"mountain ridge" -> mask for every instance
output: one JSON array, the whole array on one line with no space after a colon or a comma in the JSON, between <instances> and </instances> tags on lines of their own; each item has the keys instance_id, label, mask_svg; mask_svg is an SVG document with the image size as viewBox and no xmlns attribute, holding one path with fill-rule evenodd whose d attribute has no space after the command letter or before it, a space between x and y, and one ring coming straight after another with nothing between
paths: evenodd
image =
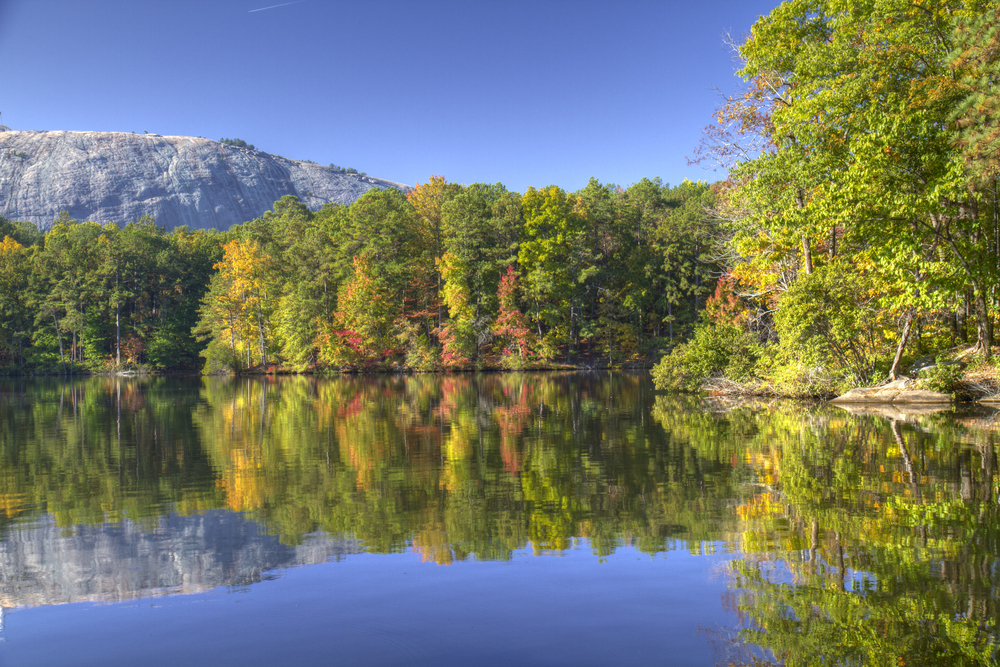
<instances>
[{"instance_id":1,"label":"mountain ridge","mask_svg":"<svg viewBox=\"0 0 1000 667\"><path fill-rule=\"evenodd\" d=\"M238 147L198 137L112 132L60 131L19 131L0 127L0 217L31 222L46 230L64 209L73 219L126 224L147 214L168 230L186 224L190 229L213 228L222 230L260 216L284 195L295 195L313 211L328 203L350 204L370 189L392 187L405 191L409 187L388 180L334 170L314 163L286 158L247 147Z\"/></svg>"}]
</instances>

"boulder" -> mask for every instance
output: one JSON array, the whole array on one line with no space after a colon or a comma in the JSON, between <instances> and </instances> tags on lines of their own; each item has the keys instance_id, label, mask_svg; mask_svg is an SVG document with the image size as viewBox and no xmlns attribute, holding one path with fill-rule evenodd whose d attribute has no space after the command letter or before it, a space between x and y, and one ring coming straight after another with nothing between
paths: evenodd
<instances>
[{"instance_id":1,"label":"boulder","mask_svg":"<svg viewBox=\"0 0 1000 667\"><path fill-rule=\"evenodd\" d=\"M855 388L832 400L833 403L906 404L942 404L949 405L954 403L954 397L949 394L917 388L917 382L908 378L901 378L885 385L874 387Z\"/></svg>"},{"instance_id":2,"label":"boulder","mask_svg":"<svg viewBox=\"0 0 1000 667\"><path fill-rule=\"evenodd\" d=\"M915 377L919 372L929 368L932 368L938 364L934 356L927 355L914 360L908 369L908 375Z\"/></svg>"}]
</instances>

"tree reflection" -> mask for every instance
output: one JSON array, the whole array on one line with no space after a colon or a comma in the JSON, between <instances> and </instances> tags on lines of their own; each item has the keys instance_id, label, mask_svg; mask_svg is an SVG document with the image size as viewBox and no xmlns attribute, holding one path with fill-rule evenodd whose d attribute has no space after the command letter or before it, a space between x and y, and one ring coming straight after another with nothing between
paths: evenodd
<instances>
[{"instance_id":1,"label":"tree reflection","mask_svg":"<svg viewBox=\"0 0 1000 667\"><path fill-rule=\"evenodd\" d=\"M682 548L697 554L724 548L740 554L732 563L729 604L746 622L740 638L770 650L784 664L993 664L997 653L999 505L996 436L991 412L901 422L814 404L720 404L689 397L654 396L643 376L548 373L428 376L148 379L100 378L0 384L0 526L52 515L58 526L153 520L170 512L188 514L227 508L264 524L290 546L318 531L356 538L374 552L418 551L426 562L449 564L468 559L510 559L517 550L562 551L585 540L597 557L628 545L648 554Z\"/></svg>"},{"instance_id":2,"label":"tree reflection","mask_svg":"<svg viewBox=\"0 0 1000 667\"><path fill-rule=\"evenodd\" d=\"M997 653L997 552L998 523L995 432L968 426L981 418L905 423L868 416L856 417L826 406L774 410L762 406L732 410L717 418L716 438L693 447L730 448L753 472L754 495L735 509L743 524L739 542L743 557L732 562L733 604L748 624L741 637L769 649L787 665L922 665L995 664ZM668 406L658 404L655 413L665 423L677 416ZM704 431L703 418L692 420L691 433Z\"/></svg>"}]
</instances>

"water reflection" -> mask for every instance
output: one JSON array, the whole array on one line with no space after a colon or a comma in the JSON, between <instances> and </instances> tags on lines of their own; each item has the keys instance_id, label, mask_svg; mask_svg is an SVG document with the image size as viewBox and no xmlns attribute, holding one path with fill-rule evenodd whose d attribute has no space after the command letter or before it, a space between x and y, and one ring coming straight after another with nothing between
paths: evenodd
<instances>
[{"instance_id":1,"label":"water reflection","mask_svg":"<svg viewBox=\"0 0 1000 667\"><path fill-rule=\"evenodd\" d=\"M715 430L710 437L691 439L695 450L727 450L752 473L753 494L734 509L742 524L738 547L743 557L733 561L730 603L743 614L747 627L741 637L767 648L789 664L839 664L996 664L1000 517L997 506L996 416L989 410L888 419L815 406L744 406L726 411L722 418L678 413L670 402L661 398L653 412L664 427L680 431L700 428L694 424L707 419Z\"/></svg>"},{"instance_id":2,"label":"water reflection","mask_svg":"<svg viewBox=\"0 0 1000 667\"><path fill-rule=\"evenodd\" d=\"M1000 526L995 423L993 412L886 418L812 404L713 404L693 398L655 396L645 375L493 374L395 377L228 379L120 379L0 384L0 522L4 531L0 604L36 605L96 597L106 599L256 580L269 568L333 558L343 553L418 551L425 561L442 564L471 559L506 560L519 549L559 553L583 538L598 558L626 545L648 555L680 548L699 554L721 547L734 552L728 604L745 619L741 639L754 642L791 664L991 664L996 657Z\"/></svg>"},{"instance_id":3,"label":"water reflection","mask_svg":"<svg viewBox=\"0 0 1000 667\"><path fill-rule=\"evenodd\" d=\"M9 528L0 544L0 606L8 608L89 601L114 601L176 593L194 593L221 586L244 586L260 581L272 569L327 562L362 550L354 540L338 540L322 535L311 535L294 547L281 544L276 537L238 513L212 510L187 516L172 514L138 524L127 520L120 523L83 526L70 530L58 527L49 518L34 525Z\"/></svg>"}]
</instances>

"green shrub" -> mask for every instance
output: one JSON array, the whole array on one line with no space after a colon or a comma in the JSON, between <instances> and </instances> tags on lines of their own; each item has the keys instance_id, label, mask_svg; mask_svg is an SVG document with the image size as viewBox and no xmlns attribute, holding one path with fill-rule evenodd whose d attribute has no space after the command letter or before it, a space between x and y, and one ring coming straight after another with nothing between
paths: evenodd
<instances>
[{"instance_id":1,"label":"green shrub","mask_svg":"<svg viewBox=\"0 0 1000 667\"><path fill-rule=\"evenodd\" d=\"M945 393L953 393L961 382L963 375L963 370L959 364L944 362L942 358L938 357L935 365L921 370L919 373L918 388Z\"/></svg>"},{"instance_id":2,"label":"green shrub","mask_svg":"<svg viewBox=\"0 0 1000 667\"><path fill-rule=\"evenodd\" d=\"M652 369L655 388L662 390L698 391L707 378L721 376L739 383L752 378L763 351L762 347L756 336L739 325L702 323L696 330L692 340L677 347Z\"/></svg>"},{"instance_id":3,"label":"green shrub","mask_svg":"<svg viewBox=\"0 0 1000 667\"><path fill-rule=\"evenodd\" d=\"M855 384L868 384L878 376L881 359L891 352L891 343L885 339L878 321L873 295L876 291L869 278L847 262L838 261L818 268L810 275L801 275L782 296L775 317L775 325L784 357L790 360L798 360L798 365L812 373L817 372L831 378L844 378Z\"/></svg>"}]
</instances>

